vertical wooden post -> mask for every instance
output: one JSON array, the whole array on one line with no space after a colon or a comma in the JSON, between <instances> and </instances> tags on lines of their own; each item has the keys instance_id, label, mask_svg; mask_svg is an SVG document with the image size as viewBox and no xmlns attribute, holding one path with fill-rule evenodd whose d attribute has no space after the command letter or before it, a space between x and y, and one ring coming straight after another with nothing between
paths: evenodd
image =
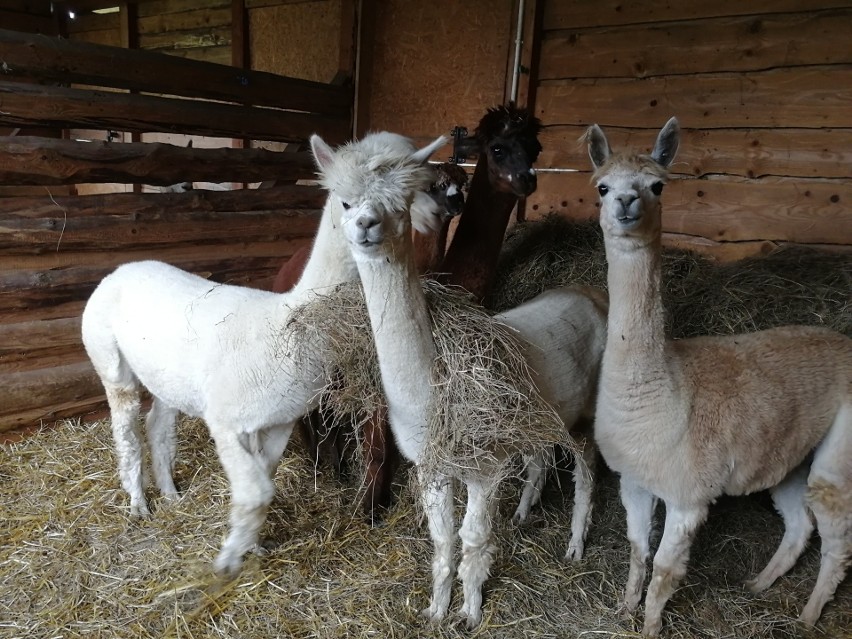
<instances>
[{"instance_id":1,"label":"vertical wooden post","mask_svg":"<svg viewBox=\"0 0 852 639\"><path fill-rule=\"evenodd\" d=\"M121 45L123 48L134 49L138 48L139 41L138 32L138 9L135 1L123 1L119 4L120 30ZM130 132L130 142L140 142L142 138L142 134L138 132ZM132 184L132 193L142 193L142 184Z\"/></svg>"},{"instance_id":2,"label":"vertical wooden post","mask_svg":"<svg viewBox=\"0 0 852 639\"><path fill-rule=\"evenodd\" d=\"M232 18L231 31L231 65L238 68L245 69L250 68L250 46L248 13L245 4L245 0L232 0L231 5ZM232 142L232 148L249 148L250 140L234 138ZM247 183L234 183L234 188L247 188Z\"/></svg>"},{"instance_id":3,"label":"vertical wooden post","mask_svg":"<svg viewBox=\"0 0 852 639\"><path fill-rule=\"evenodd\" d=\"M354 110L354 137L362 137L371 125L370 101L372 86L377 10L377 0L359 0L357 27Z\"/></svg>"}]
</instances>

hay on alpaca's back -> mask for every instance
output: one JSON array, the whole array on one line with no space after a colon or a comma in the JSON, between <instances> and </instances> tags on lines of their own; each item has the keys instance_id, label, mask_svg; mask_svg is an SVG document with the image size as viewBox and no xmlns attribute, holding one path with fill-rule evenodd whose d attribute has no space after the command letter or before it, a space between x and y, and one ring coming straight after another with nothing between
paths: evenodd
<instances>
[{"instance_id":1,"label":"hay on alpaca's back","mask_svg":"<svg viewBox=\"0 0 852 639\"><path fill-rule=\"evenodd\" d=\"M517 452L534 454L558 444L573 450L575 446L556 412L539 394L525 358L522 340L513 329L495 320L468 295L430 280L423 283L432 322L432 331L437 353L433 372L434 396L429 421L429 436L425 464L452 470L458 476L464 476L465 470L486 466L496 477L510 470L509 454ZM289 348L301 349L303 344L316 343L315 335L323 335L329 350L320 359L326 362L326 384L321 401L334 413L356 421L385 404L375 346L362 289L357 283L345 283L297 310L289 326ZM304 355L317 357L311 350Z\"/></svg>"}]
</instances>

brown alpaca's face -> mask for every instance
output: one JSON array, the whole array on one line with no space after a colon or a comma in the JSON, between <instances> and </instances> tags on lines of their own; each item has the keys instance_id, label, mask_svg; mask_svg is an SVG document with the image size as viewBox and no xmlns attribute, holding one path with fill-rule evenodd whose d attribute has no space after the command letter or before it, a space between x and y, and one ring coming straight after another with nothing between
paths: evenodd
<instances>
[{"instance_id":1,"label":"brown alpaca's face","mask_svg":"<svg viewBox=\"0 0 852 639\"><path fill-rule=\"evenodd\" d=\"M533 193L537 187L537 177L533 165L542 149L535 135L501 135L488 140L483 150L487 162L489 179L492 187L498 192L509 193L519 197L525 197Z\"/></svg>"}]
</instances>

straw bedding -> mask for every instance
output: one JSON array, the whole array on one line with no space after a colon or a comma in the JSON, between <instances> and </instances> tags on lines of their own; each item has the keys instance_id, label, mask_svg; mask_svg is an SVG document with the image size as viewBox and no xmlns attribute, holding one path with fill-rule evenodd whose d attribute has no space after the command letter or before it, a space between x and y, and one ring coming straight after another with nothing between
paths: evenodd
<instances>
[{"instance_id":1,"label":"straw bedding","mask_svg":"<svg viewBox=\"0 0 852 639\"><path fill-rule=\"evenodd\" d=\"M2 444L0 519L0 637L46 639L57 637L126 638L269 638L481 637L485 638L572 637L634 637L640 619L622 619L615 610L627 572L628 550L624 535L624 516L613 475L602 474L584 561L567 564L561 561L570 531L571 474L549 483L541 509L534 509L530 524L517 530L508 524L518 496L517 485L505 483L495 524L499 552L485 590L483 627L470 634L451 620L433 628L417 614L429 602L431 543L416 510L410 481L400 474L396 503L382 527L369 528L356 504L360 478L338 480L322 467L317 474L298 438L288 447L276 476L277 494L265 529L274 545L266 557L249 556L239 578L222 583L209 570L225 530L228 504L227 484L202 421L182 420L175 480L182 494L175 504L154 498L152 519L133 521L128 516L128 499L119 487L108 422L66 422L14 444ZM765 594L751 595L740 584L767 562L782 534L782 523L765 499L721 500L697 539L685 583L666 608L664 636L679 639L721 637L786 639L800 635L793 620L812 589L818 566L818 547L809 549L794 569ZM852 626L852 583L847 579L824 612L819 631L800 636L842 638ZM460 605L461 593L457 584L453 604Z\"/></svg>"}]
</instances>

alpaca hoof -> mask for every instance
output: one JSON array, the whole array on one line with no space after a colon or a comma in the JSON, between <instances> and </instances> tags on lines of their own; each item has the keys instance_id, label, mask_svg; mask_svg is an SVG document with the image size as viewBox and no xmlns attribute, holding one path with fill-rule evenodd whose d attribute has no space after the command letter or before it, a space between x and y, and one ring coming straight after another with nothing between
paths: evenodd
<instances>
[{"instance_id":1,"label":"alpaca hoof","mask_svg":"<svg viewBox=\"0 0 852 639\"><path fill-rule=\"evenodd\" d=\"M242 564L242 557L233 554L229 552L222 551L216 559L214 563L214 571L218 576L229 579L237 576L241 570Z\"/></svg>"},{"instance_id":2,"label":"alpaca hoof","mask_svg":"<svg viewBox=\"0 0 852 639\"><path fill-rule=\"evenodd\" d=\"M584 545L581 543L578 544L570 543L564 557L565 560L568 561L577 562L582 560L584 552Z\"/></svg>"},{"instance_id":3,"label":"alpaca hoof","mask_svg":"<svg viewBox=\"0 0 852 639\"><path fill-rule=\"evenodd\" d=\"M435 610L431 606L422 610L420 614L431 623L436 624L441 622L444 618L445 614Z\"/></svg>"},{"instance_id":4,"label":"alpaca hoof","mask_svg":"<svg viewBox=\"0 0 852 639\"><path fill-rule=\"evenodd\" d=\"M797 622L808 628L813 628L816 624L819 617L819 613L815 614L809 610L807 605L798 618Z\"/></svg>"},{"instance_id":5,"label":"alpaca hoof","mask_svg":"<svg viewBox=\"0 0 852 639\"><path fill-rule=\"evenodd\" d=\"M482 610L468 611L462 609L461 613L466 625L467 630L473 630L477 628L480 624L482 620Z\"/></svg>"},{"instance_id":6,"label":"alpaca hoof","mask_svg":"<svg viewBox=\"0 0 852 639\"><path fill-rule=\"evenodd\" d=\"M645 637L649 637L651 638L658 637L661 630L662 624L661 619L651 620L646 619L643 629L642 634Z\"/></svg>"},{"instance_id":7,"label":"alpaca hoof","mask_svg":"<svg viewBox=\"0 0 852 639\"><path fill-rule=\"evenodd\" d=\"M145 503L141 503L139 504L132 504L130 508L130 516L133 518L150 518L151 514L149 509Z\"/></svg>"},{"instance_id":8,"label":"alpaca hoof","mask_svg":"<svg viewBox=\"0 0 852 639\"><path fill-rule=\"evenodd\" d=\"M619 604L616 610L617 614L623 619L627 620L632 619L635 612L638 607L638 598L635 602L628 598L624 598Z\"/></svg>"},{"instance_id":9,"label":"alpaca hoof","mask_svg":"<svg viewBox=\"0 0 852 639\"><path fill-rule=\"evenodd\" d=\"M528 511L524 512L523 513L519 508L513 515L511 519L511 523L516 526L520 526L525 523L528 517Z\"/></svg>"},{"instance_id":10,"label":"alpaca hoof","mask_svg":"<svg viewBox=\"0 0 852 639\"><path fill-rule=\"evenodd\" d=\"M748 580L744 581L744 587L750 592L756 594L763 592L771 586L771 583L765 583L758 577Z\"/></svg>"}]
</instances>

